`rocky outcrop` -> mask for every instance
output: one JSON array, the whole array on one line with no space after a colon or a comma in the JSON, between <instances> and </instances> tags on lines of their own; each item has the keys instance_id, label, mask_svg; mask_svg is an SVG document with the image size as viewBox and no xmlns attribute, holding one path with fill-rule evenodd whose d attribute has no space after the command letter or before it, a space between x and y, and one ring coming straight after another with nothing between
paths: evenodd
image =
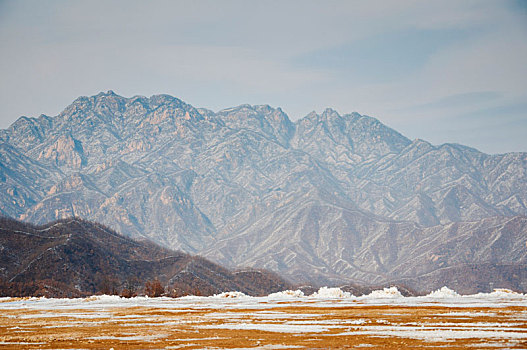
<instances>
[{"instance_id":1,"label":"rocky outcrop","mask_svg":"<svg viewBox=\"0 0 527 350\"><path fill-rule=\"evenodd\" d=\"M508 232L510 220L522 221L527 214L527 153L491 155L457 144L433 145L423 140L410 140L373 118L355 113L342 115L328 108L320 115L314 112L293 123L280 108L245 105L216 112L195 108L174 97L164 95L124 98L110 91L89 97L80 97L56 117L22 118L0 134L2 160L0 170L1 212L5 215L41 223L74 215L99 221L130 236L150 239L168 247L201 254L229 266L242 265L270 268L296 281L344 282L357 281L376 283L411 277L463 263L526 262L525 252L517 254L510 250L494 250L490 253L468 256L462 261L457 258L461 251L479 251L478 244L494 234L489 231L494 227L502 227L499 235L511 240L511 246L524 245L521 236L527 233L524 225L517 225L518 232ZM457 243L459 253L449 247L447 255L437 253L449 244L450 231L467 240Z\"/></svg>"}]
</instances>

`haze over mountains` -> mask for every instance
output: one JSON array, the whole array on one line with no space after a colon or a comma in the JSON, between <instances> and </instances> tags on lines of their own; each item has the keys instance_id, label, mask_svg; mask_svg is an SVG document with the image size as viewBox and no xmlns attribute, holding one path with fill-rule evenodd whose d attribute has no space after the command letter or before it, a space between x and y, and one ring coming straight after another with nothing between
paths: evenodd
<instances>
[{"instance_id":1,"label":"haze over mountains","mask_svg":"<svg viewBox=\"0 0 527 350\"><path fill-rule=\"evenodd\" d=\"M264 295L290 288L289 284L274 274L264 271L247 269L235 271L230 271L202 258L162 248L148 241L135 241L119 234L99 224L75 218L66 219L40 226L36 226L5 218L0 218L0 244L2 255L0 262L0 295L65 297L92 295L96 293L120 293L128 297L137 292L142 292L145 284L157 280L169 296L179 296L188 294L201 295L210 295L235 290L251 295Z\"/></svg>"},{"instance_id":2,"label":"haze over mountains","mask_svg":"<svg viewBox=\"0 0 527 350\"><path fill-rule=\"evenodd\" d=\"M196 108L168 95L124 98L110 91L90 97L80 97L56 117L21 118L0 134L0 208L2 214L31 222L41 223L72 216L98 221L134 238L147 238L167 247L202 255L226 266L248 266L271 269L296 282L340 283L353 282L375 284L404 280L416 289L434 289L446 284L463 293L486 289L489 282L505 287L526 290L527 236L527 153L488 155L471 148L455 144L435 146L421 140L412 141L373 118L354 113L342 115L328 108L322 114L312 113L293 123L279 107L245 105L216 112Z\"/></svg>"}]
</instances>

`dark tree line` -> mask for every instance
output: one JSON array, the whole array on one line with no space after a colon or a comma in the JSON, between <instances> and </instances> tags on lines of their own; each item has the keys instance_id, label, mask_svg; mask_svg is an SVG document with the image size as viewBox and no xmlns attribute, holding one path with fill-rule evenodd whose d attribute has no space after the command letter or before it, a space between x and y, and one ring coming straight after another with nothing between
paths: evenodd
<instances>
[{"instance_id":1,"label":"dark tree line","mask_svg":"<svg viewBox=\"0 0 527 350\"><path fill-rule=\"evenodd\" d=\"M0 216L0 296L24 297L29 296L64 297L80 297L99 294L116 295L131 297L139 295L178 297L188 295L201 295L206 296L228 291L236 290L252 295L265 295L273 292L291 288L280 277L266 271L249 270L233 272L203 258L162 248L154 243L145 241L135 241L116 232L100 224L77 218L63 219L39 226Z\"/></svg>"}]
</instances>

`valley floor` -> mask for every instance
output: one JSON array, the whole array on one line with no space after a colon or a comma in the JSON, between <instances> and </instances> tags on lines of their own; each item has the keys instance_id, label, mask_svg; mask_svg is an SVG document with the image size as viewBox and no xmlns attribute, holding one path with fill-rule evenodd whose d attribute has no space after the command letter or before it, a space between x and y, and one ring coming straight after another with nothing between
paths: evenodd
<instances>
[{"instance_id":1,"label":"valley floor","mask_svg":"<svg viewBox=\"0 0 527 350\"><path fill-rule=\"evenodd\" d=\"M355 297L327 290L317 296L305 297L293 292L258 298L245 296L238 293L226 293L213 297L153 298L139 297L128 299L111 296L99 296L83 299L0 298L0 348L85 349L161 349L218 349L363 348L399 349L404 348L445 348L449 349L470 348L487 349L508 348L527 348L527 295L505 291L467 296L459 296L447 290L424 297L403 297L391 288L367 296Z\"/></svg>"}]
</instances>

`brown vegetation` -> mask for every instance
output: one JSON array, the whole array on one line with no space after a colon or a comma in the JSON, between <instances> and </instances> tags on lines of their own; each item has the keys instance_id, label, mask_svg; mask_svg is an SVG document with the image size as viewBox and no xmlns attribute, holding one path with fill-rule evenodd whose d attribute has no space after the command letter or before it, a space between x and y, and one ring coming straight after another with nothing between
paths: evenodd
<instances>
[{"instance_id":1,"label":"brown vegetation","mask_svg":"<svg viewBox=\"0 0 527 350\"><path fill-rule=\"evenodd\" d=\"M147 281L145 284L145 295L149 296L150 297L158 297L162 296L165 292L165 289L157 279L153 280L155 281Z\"/></svg>"},{"instance_id":2,"label":"brown vegetation","mask_svg":"<svg viewBox=\"0 0 527 350\"><path fill-rule=\"evenodd\" d=\"M278 276L267 271L249 270L242 272L233 272L202 258L162 248L148 241L135 241L99 224L76 218L64 219L40 226L36 226L7 218L0 218L0 244L2 251L0 258L0 296L25 296L76 297L97 294L119 295L126 297L141 295L159 296L164 294L166 287L169 296L194 295L210 295L228 291L236 290L252 295L264 295L288 288L290 285Z\"/></svg>"},{"instance_id":3,"label":"brown vegetation","mask_svg":"<svg viewBox=\"0 0 527 350\"><path fill-rule=\"evenodd\" d=\"M263 311L258 304L255 308L233 309L178 307L176 311L166 307L118 307L99 309L70 309L66 311L24 308L3 310L0 314L0 343L17 348L65 349L70 348L107 349L111 348L142 349L178 348L187 349L220 348L302 348L337 349L361 347L369 347L386 349L433 348L463 349L470 348L525 348L527 336L527 321L517 316L527 314L527 307L461 307L451 308L439 306L382 306L360 305L345 307L337 305L291 305L271 306ZM460 332L472 332L473 337L443 338L437 334L424 335L435 329L451 336ZM386 327L394 327L403 331L396 334L385 334L382 330ZM489 325L500 323L504 326L489 333ZM376 334L364 334L363 328L379 330ZM516 337L508 338L507 332L526 335L521 338ZM515 323L514 329L507 329L506 324ZM86 315L80 323L76 315Z\"/></svg>"}]
</instances>

